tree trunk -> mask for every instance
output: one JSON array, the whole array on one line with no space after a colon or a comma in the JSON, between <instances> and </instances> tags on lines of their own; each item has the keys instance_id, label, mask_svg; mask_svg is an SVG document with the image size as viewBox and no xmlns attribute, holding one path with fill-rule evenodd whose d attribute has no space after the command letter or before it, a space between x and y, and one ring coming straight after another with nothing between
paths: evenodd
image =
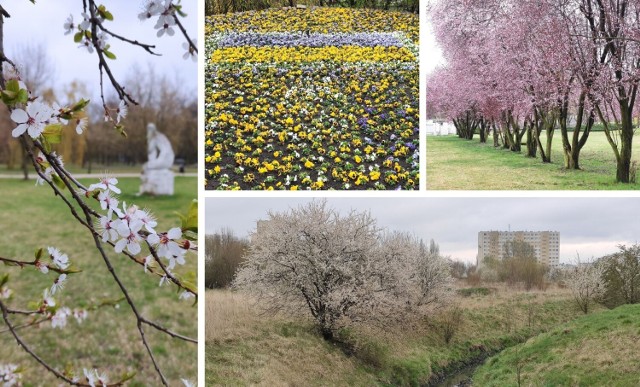
<instances>
[{"instance_id":1,"label":"tree trunk","mask_svg":"<svg viewBox=\"0 0 640 387\"><path fill-rule=\"evenodd\" d=\"M334 331L329 328L325 327L321 327L321 333L324 340L329 341L333 341L334 339Z\"/></svg>"},{"instance_id":2,"label":"tree trunk","mask_svg":"<svg viewBox=\"0 0 640 387\"><path fill-rule=\"evenodd\" d=\"M538 141L537 130L533 122L529 121L530 122L525 121L526 138L527 152L527 157L535 158L537 155Z\"/></svg>"},{"instance_id":3,"label":"tree trunk","mask_svg":"<svg viewBox=\"0 0 640 387\"><path fill-rule=\"evenodd\" d=\"M587 114L585 111L585 105L586 93L582 92L579 97L576 121L571 140L569 141L567 125L568 115L568 96L566 96L559 116L559 121L561 129L562 138L565 163L565 168L570 169L580 169L579 158L581 149L585 145L595 120L593 108ZM587 120L583 130L583 120L586 114Z\"/></svg>"},{"instance_id":4,"label":"tree trunk","mask_svg":"<svg viewBox=\"0 0 640 387\"><path fill-rule=\"evenodd\" d=\"M486 143L487 139L487 130L488 126L487 122L483 119L480 119L480 128L479 133L480 139L480 143Z\"/></svg>"},{"instance_id":5,"label":"tree trunk","mask_svg":"<svg viewBox=\"0 0 640 387\"><path fill-rule=\"evenodd\" d=\"M632 152L633 131L632 112L633 108L628 106L628 100L624 100L620 101L621 115L621 129L620 140L621 138L620 156L617 161L616 182L630 183L630 171Z\"/></svg>"}]
</instances>

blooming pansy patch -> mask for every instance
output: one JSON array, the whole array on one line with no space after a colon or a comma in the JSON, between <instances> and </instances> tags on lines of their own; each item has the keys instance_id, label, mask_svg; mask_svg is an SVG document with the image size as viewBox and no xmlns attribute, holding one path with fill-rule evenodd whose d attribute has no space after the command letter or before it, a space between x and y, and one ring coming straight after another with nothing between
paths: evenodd
<instances>
[{"instance_id":1,"label":"blooming pansy patch","mask_svg":"<svg viewBox=\"0 0 640 387\"><path fill-rule=\"evenodd\" d=\"M206 58L206 169L207 189L301 190L307 189L413 189L418 187L418 111L417 16L404 13L333 8L275 9L210 17L207 21ZM287 23L272 18L286 17ZM399 22L388 24L385 18Z\"/></svg>"}]
</instances>

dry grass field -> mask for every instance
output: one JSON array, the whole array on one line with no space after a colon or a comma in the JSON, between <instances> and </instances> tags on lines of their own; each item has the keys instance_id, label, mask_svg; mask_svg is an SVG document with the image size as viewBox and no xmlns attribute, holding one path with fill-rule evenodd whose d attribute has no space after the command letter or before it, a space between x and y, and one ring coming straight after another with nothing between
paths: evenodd
<instances>
[{"instance_id":1,"label":"dry grass field","mask_svg":"<svg viewBox=\"0 0 640 387\"><path fill-rule=\"evenodd\" d=\"M343 334L349 344L350 354L345 354L344 348L324 341L315 330L311 321L303 316L274 316L262 314L251 298L244 294L225 290L207 291L205 296L206 308L206 385L352 385L421 384L471 358L502 349L578 316L580 312L574 307L567 289L552 288L542 291L528 292L493 284L476 295L475 289L459 284L458 289L471 289L471 292L457 292L454 303L464 310L462 324L449 345L445 343L437 327L439 314L409 322L403 326L373 327L360 326Z\"/></svg>"}]
</instances>

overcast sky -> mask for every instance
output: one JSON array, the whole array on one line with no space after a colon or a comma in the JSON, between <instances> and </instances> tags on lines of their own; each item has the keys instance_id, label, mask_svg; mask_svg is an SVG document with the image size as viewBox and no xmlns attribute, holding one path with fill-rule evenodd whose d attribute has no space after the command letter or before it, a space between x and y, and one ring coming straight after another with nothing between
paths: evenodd
<instances>
[{"instance_id":1,"label":"overcast sky","mask_svg":"<svg viewBox=\"0 0 640 387\"><path fill-rule=\"evenodd\" d=\"M432 31L432 24L428 21L426 25L426 32L424 40L426 40L424 44L422 45L420 54L421 58L421 66L426 69L426 73L429 74L438 66L442 66L446 63L443 57L442 51L435 39L435 37Z\"/></svg>"},{"instance_id":2,"label":"overcast sky","mask_svg":"<svg viewBox=\"0 0 640 387\"><path fill-rule=\"evenodd\" d=\"M12 58L15 52L26 46L42 45L46 50L49 61L55 70L54 84L58 87L68 84L74 80L81 80L86 83L95 100L99 95L99 77L97 56L77 47L72 35L64 35L63 25L70 14L73 14L75 24L82 22L82 0L38 0L35 5L26 0L1 2L11 16L4 22L4 44L7 57ZM156 18L140 21L137 15L142 11L144 0L123 1L103 1L114 16L114 21L105 23L106 27L116 33L141 42L156 45L160 57L150 55L141 49L111 38L107 41L111 46L111 51L117 56L117 60L110 62L115 77L123 81L127 76L130 68L136 65L145 70L151 62L158 74L167 74L172 80L175 74L181 74L178 78L188 92L197 93L197 62L181 59L185 51L182 46L184 39L176 27L176 34L172 37L157 38L154 27ZM197 1L193 0L182 1L183 9L188 16L182 20L191 38L197 38ZM107 95L112 95L109 88Z\"/></svg>"},{"instance_id":3,"label":"overcast sky","mask_svg":"<svg viewBox=\"0 0 640 387\"><path fill-rule=\"evenodd\" d=\"M345 213L352 209L370 211L377 220L379 225L390 230L408 231L426 240L433 238L440 246L441 252L459 260L475 262L477 251L477 235L479 231L499 230L560 231L560 262L571 263L578 253L583 261L617 251L617 244L634 244L640 239L640 223L637 218L640 213L640 199L636 198L430 198L404 198L327 198L328 205ZM285 211L293 206L308 202L311 198L288 197L284 198L206 198L206 233L213 233L223 228L230 228L239 236L246 236L253 231L257 220L266 219L268 210Z\"/></svg>"}]
</instances>

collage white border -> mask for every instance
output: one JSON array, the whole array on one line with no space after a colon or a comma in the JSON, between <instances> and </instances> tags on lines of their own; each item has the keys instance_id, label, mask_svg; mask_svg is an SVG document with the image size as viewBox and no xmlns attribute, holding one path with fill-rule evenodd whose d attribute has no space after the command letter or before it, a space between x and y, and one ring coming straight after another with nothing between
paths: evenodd
<instances>
[{"instance_id":1,"label":"collage white border","mask_svg":"<svg viewBox=\"0 0 640 387\"><path fill-rule=\"evenodd\" d=\"M554 191L549 190L531 191L487 191L468 190L462 191L427 191L426 158L426 103L426 53L424 49L427 38L427 19L426 12L421 12L419 17L421 50L419 56L419 96L420 132L419 136L420 164L420 189L416 191L275 191L205 191L204 146L198 146L198 179L199 221L198 278L199 299L198 306L198 386L205 387L205 298L204 269L202 265L204 261L205 208L206 198L256 198L319 197L334 198L338 197L353 198L361 197L376 198L425 198L533 198L589 198L600 199L628 197L640 198L640 191ZM198 0L200 13L198 19L198 49L200 53L198 59L198 144L204 144L204 64L205 60L204 53L204 0ZM425 9L429 0L420 0L420 10Z\"/></svg>"}]
</instances>

